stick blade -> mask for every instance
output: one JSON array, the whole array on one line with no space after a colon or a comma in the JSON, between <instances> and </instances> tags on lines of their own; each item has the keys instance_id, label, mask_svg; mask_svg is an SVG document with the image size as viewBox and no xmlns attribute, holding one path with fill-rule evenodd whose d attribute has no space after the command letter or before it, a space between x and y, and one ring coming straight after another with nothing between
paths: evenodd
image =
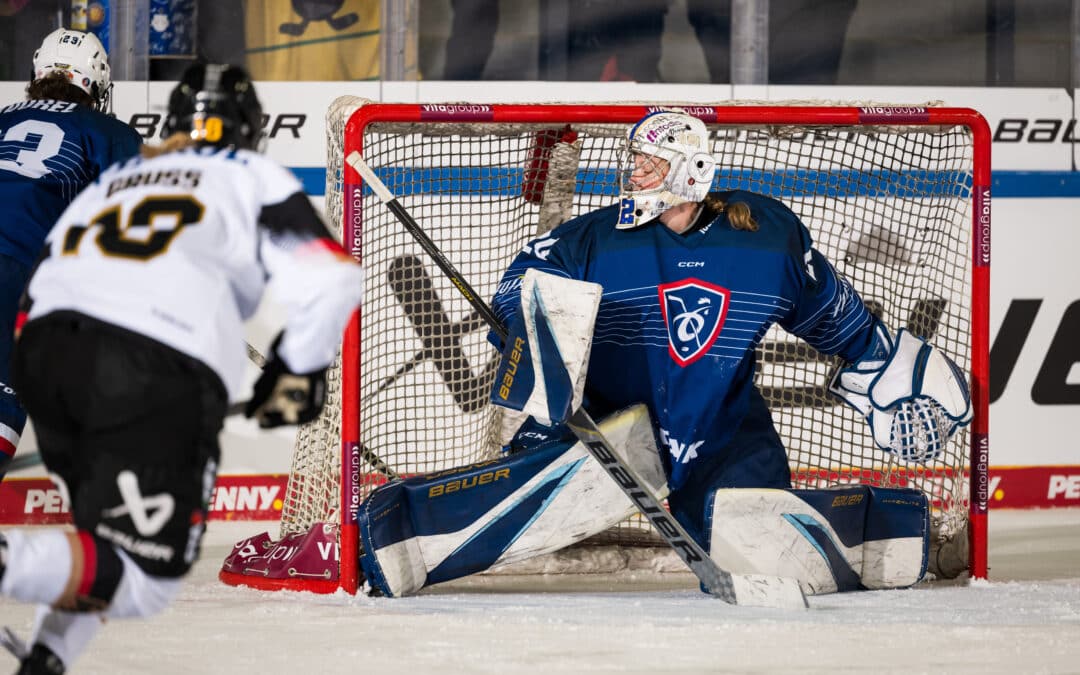
<instances>
[{"instance_id":1,"label":"stick blade","mask_svg":"<svg viewBox=\"0 0 1080 675\"><path fill-rule=\"evenodd\" d=\"M25 451L17 454L6 467L6 472L9 473L35 467L43 464L43 460L39 452L33 452Z\"/></svg>"},{"instance_id":2,"label":"stick blade","mask_svg":"<svg viewBox=\"0 0 1080 675\"><path fill-rule=\"evenodd\" d=\"M772 608L791 610L803 610L809 606L797 580L793 578L763 575L745 575L733 574L731 580L735 592L736 604L742 606Z\"/></svg>"}]
</instances>

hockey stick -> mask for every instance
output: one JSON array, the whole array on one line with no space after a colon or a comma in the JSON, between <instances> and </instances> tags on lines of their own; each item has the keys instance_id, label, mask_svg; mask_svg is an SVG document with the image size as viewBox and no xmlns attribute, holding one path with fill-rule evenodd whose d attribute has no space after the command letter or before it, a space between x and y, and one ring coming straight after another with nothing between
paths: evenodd
<instances>
[{"instance_id":1,"label":"hockey stick","mask_svg":"<svg viewBox=\"0 0 1080 675\"><path fill-rule=\"evenodd\" d=\"M402 476L392 468L376 453L365 445L360 446L360 455L371 467L385 475L390 481L399 480ZM9 473L43 464L40 451L16 456L8 465L6 472ZM245 342L248 357L252 363L261 369L265 367L266 359L257 349L249 343ZM229 405L225 416L232 416L244 413L247 401L240 401ZM389 378L380 389L390 384L393 380ZM408 372L404 368L400 372Z\"/></svg>"},{"instance_id":2,"label":"hockey stick","mask_svg":"<svg viewBox=\"0 0 1080 675\"><path fill-rule=\"evenodd\" d=\"M6 472L10 473L42 464L44 463L39 451L26 454L22 454L13 458L6 468Z\"/></svg>"},{"instance_id":3,"label":"hockey stick","mask_svg":"<svg viewBox=\"0 0 1080 675\"><path fill-rule=\"evenodd\" d=\"M43 460L39 451L14 457L6 469L6 474L43 464ZM261 369L265 367L265 357L254 347L249 343L245 342L248 358ZM227 417L243 413L248 402L240 401L230 405L225 413ZM384 466L379 458L372 453L372 457ZM397 476L393 471L386 467L390 472L387 476ZM373 461L372 466L379 468Z\"/></svg>"},{"instance_id":4,"label":"hockey stick","mask_svg":"<svg viewBox=\"0 0 1080 675\"><path fill-rule=\"evenodd\" d=\"M588 450L698 578L708 592L730 604L795 609L807 608L806 600L797 581L791 578L756 575L735 575L719 567L663 506L634 471L622 461L584 408L577 408L567 423ZM395 216L496 334L504 341L508 333L507 329L390 191L358 153L354 151L346 157L346 162L356 170L367 184Z\"/></svg>"},{"instance_id":5,"label":"hockey stick","mask_svg":"<svg viewBox=\"0 0 1080 675\"><path fill-rule=\"evenodd\" d=\"M5 472L9 473L43 464L43 460L39 452L32 453L16 456L9 464ZM265 366L265 357L255 348L249 343L245 342L248 358L257 366L261 369ZM226 412L226 417L244 413L247 401L240 401L230 405Z\"/></svg>"},{"instance_id":6,"label":"hockey stick","mask_svg":"<svg viewBox=\"0 0 1080 675\"><path fill-rule=\"evenodd\" d=\"M365 445L361 444L360 449L360 457L366 461L371 467L385 475L391 481L398 480L402 477L372 450ZM266 357L253 346L245 341L248 358L255 365L262 370L266 364ZM244 400L231 405L228 410L227 415L242 414L247 404Z\"/></svg>"}]
</instances>

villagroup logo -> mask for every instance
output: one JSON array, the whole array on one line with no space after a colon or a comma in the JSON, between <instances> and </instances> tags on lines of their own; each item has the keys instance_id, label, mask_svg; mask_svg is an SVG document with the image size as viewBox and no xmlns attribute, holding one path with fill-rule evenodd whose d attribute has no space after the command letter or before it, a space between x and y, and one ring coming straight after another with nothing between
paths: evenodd
<instances>
[{"instance_id":1,"label":"villagroup logo","mask_svg":"<svg viewBox=\"0 0 1080 675\"><path fill-rule=\"evenodd\" d=\"M701 358L715 342L724 323L729 304L730 291L710 283L691 278L658 286L659 300L668 335L669 353L675 362L684 367Z\"/></svg>"},{"instance_id":2,"label":"villagroup logo","mask_svg":"<svg viewBox=\"0 0 1080 675\"><path fill-rule=\"evenodd\" d=\"M930 120L928 108L916 106L873 106L873 107L859 107L859 121L866 124L881 123L885 124L910 123L924 123Z\"/></svg>"},{"instance_id":3,"label":"villagroup logo","mask_svg":"<svg viewBox=\"0 0 1080 675\"><path fill-rule=\"evenodd\" d=\"M646 107L647 113L651 114L656 112L675 111L681 112L698 118L707 123L715 123L717 120L717 111L715 107L711 106L699 106L688 105L684 106L673 106L669 107L653 106Z\"/></svg>"},{"instance_id":4,"label":"villagroup logo","mask_svg":"<svg viewBox=\"0 0 1080 675\"><path fill-rule=\"evenodd\" d=\"M422 104L420 112L421 121L492 121L494 114L492 106L481 104Z\"/></svg>"}]
</instances>

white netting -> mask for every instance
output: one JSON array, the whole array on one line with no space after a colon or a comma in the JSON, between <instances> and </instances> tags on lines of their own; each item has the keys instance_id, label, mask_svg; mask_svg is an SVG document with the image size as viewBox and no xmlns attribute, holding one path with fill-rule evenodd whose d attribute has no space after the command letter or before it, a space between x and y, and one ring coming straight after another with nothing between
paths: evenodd
<instances>
[{"instance_id":1,"label":"white netting","mask_svg":"<svg viewBox=\"0 0 1080 675\"><path fill-rule=\"evenodd\" d=\"M809 226L817 247L850 279L874 311L892 327L928 337L967 370L970 366L972 139L967 127L711 126L712 145L720 164L714 189L747 189L783 199ZM482 297L490 299L503 269L526 241L567 218L610 204L617 196L618 153L626 125L591 123L466 123L374 122L363 130L363 155L418 223ZM497 354L486 340L486 326L391 214L370 192L352 210L362 215L362 257L368 276L360 335L359 444L401 474L437 471L496 456L499 417L486 402ZM932 497L935 525L946 537L961 530L968 513L968 432L958 433L938 459L927 465L904 465L873 447L864 421L828 393L825 387L837 363L775 328L761 340L758 380L789 451L795 487L820 487L855 482L918 487ZM282 523L283 535L338 516L342 416L338 386L331 386L331 399L321 419L299 431ZM347 119L365 101L343 96L328 112L328 217L339 228L345 213L342 180ZM652 540L640 522L613 534L615 541ZM362 461L361 496L385 477Z\"/></svg>"}]
</instances>

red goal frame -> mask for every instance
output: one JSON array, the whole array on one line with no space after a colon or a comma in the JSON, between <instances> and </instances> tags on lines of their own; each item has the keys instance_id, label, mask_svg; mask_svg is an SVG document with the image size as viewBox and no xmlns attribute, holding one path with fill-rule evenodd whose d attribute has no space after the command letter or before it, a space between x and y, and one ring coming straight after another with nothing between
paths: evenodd
<instances>
[{"instance_id":1,"label":"red goal frame","mask_svg":"<svg viewBox=\"0 0 1080 675\"><path fill-rule=\"evenodd\" d=\"M987 122L979 112L967 108L907 106L786 106L751 105L725 106L695 105L682 108L710 124L803 126L901 125L906 126L960 126L969 128L974 146L972 173L972 230L970 378L974 418L971 424L969 458L970 505L969 512L970 573L973 578L987 578L987 557L989 373L989 307L990 273L991 135ZM344 153L364 152L363 141L366 126L376 122L540 123L548 124L605 123L633 124L655 107L641 105L368 104L355 111L345 125ZM357 513L361 495L360 402L360 365L358 344L362 315L358 314L346 329L342 350L341 385L341 462L340 505L340 578L338 582L309 582L328 587L306 589L331 591L338 587L355 594L359 583ZM361 240L363 180L348 164L344 165L342 243L358 259L362 260Z\"/></svg>"}]
</instances>

